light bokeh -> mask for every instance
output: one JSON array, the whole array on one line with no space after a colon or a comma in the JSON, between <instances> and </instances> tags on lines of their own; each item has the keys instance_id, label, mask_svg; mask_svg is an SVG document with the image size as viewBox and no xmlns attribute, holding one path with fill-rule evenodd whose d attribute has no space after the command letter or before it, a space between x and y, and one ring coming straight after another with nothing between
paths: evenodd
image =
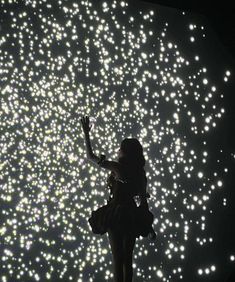
<instances>
[{"instance_id":1,"label":"light bokeh","mask_svg":"<svg viewBox=\"0 0 235 282\"><path fill-rule=\"evenodd\" d=\"M214 160L214 152L208 145L208 140L217 134L217 128L222 126L226 110L223 105L223 91L232 74L228 68L224 68L220 82L213 79L210 66L204 59L203 49L206 44L207 30L200 22L189 21L185 13L174 11L181 23L181 33L174 34L174 25L160 15L161 9L129 5L126 1L26 1L1 0L0 73L1 77L0 136L0 150L1 154L0 171L1 190L0 199L0 235L1 255L0 272L2 281L99 281L110 281L112 274L112 261L107 237L94 235L88 224L91 211L106 203L108 192L104 185L109 172L96 166L87 160L84 139L79 119L84 114L89 115L94 126L91 132L91 141L96 154L104 153L109 160L116 160L120 141L126 137L137 137L143 146L146 163L150 209L155 215L154 228L157 233L157 242L152 242L140 237L137 241L134 256L134 273L136 281L177 281L184 279L185 263L189 260L192 241L199 249L214 244L213 236L208 231L207 225L213 215L213 210L210 206L215 196L224 189L224 180L229 169L223 162L226 153L219 151ZM218 267L212 259L207 265L197 264L192 267L198 278L208 275L215 275ZM184 41L189 45L182 48ZM226 197L222 203L226 207ZM235 261L232 254L230 260Z\"/></svg>"}]
</instances>

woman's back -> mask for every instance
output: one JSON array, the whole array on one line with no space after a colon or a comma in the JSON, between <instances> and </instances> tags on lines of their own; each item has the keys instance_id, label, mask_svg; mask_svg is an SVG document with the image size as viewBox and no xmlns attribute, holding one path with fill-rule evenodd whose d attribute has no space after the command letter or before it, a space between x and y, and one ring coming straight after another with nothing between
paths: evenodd
<instances>
[{"instance_id":1,"label":"woman's back","mask_svg":"<svg viewBox=\"0 0 235 282\"><path fill-rule=\"evenodd\" d=\"M113 171L108 179L108 185L111 190L111 194L113 194L113 197L117 199L128 200L132 199L135 196L140 195L138 196L145 195L146 193L146 188L147 180L144 169L143 168L139 169L134 169L123 164L120 164L120 168L118 172L114 173Z\"/></svg>"}]
</instances>

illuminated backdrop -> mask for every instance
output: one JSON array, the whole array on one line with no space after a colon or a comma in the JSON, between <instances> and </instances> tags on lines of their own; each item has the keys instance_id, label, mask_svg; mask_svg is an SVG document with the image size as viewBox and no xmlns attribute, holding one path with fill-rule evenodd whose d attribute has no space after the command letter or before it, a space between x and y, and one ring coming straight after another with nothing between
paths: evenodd
<instances>
[{"instance_id":1,"label":"illuminated backdrop","mask_svg":"<svg viewBox=\"0 0 235 282\"><path fill-rule=\"evenodd\" d=\"M218 258L212 222L216 222L216 210L227 208L226 179L229 172L229 156L219 138L226 113L223 96L232 91L227 83L232 75L229 65L223 62L223 53L203 19L197 16L164 7L121 1L29 1L2 1L0 7L1 22L0 51L1 98L0 115L0 179L1 183L0 204L0 273L1 281L99 281L110 280L112 276L112 260L107 236L93 235L87 221L93 210L106 203L108 192L104 186L109 173L86 160L85 145L79 118L84 114L90 115L94 126L91 132L91 140L96 154L104 153L108 159L116 160L120 141L126 137L137 137L143 145L147 171L150 210L155 214L154 228L157 233L157 242L139 238L134 252L134 281L190 281L198 281L207 277L217 277L221 259L231 264L234 260L235 253L228 249L226 257Z\"/></svg>"}]
</instances>

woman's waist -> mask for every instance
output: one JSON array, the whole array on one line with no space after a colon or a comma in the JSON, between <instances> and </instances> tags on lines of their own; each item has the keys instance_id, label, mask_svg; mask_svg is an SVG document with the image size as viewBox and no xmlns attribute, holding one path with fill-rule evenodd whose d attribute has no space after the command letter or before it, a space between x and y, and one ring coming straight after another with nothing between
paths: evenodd
<instances>
[{"instance_id":1,"label":"woman's waist","mask_svg":"<svg viewBox=\"0 0 235 282\"><path fill-rule=\"evenodd\" d=\"M120 204L129 204L136 205L135 201L133 197L124 197L116 195L117 196L110 197L109 202Z\"/></svg>"}]
</instances>

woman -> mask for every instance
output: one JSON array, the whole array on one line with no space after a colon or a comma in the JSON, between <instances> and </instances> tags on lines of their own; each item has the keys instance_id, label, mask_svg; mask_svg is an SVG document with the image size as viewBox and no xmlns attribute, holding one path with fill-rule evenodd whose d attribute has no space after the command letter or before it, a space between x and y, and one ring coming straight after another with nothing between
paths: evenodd
<instances>
[{"instance_id":1,"label":"woman","mask_svg":"<svg viewBox=\"0 0 235 282\"><path fill-rule=\"evenodd\" d=\"M87 157L92 161L101 167L111 171L111 174L108 178L108 185L111 194L107 204L97 210L92 212L92 216L89 220L92 230L96 234L103 234L108 232L113 257L114 269L114 282L131 282L133 274L132 263L132 256L136 238L140 236L148 236L150 233L155 240L155 234L152 228L153 216L148 207L146 189L147 180L144 169L145 161L143 154L143 148L137 139L133 138L124 139L121 143L121 147L119 150L118 162L105 160L104 154L99 157L93 153L89 136L89 132L91 128L89 124L89 116L81 117L81 121L85 137L87 153ZM141 204L138 208L133 197L139 195Z\"/></svg>"}]
</instances>

